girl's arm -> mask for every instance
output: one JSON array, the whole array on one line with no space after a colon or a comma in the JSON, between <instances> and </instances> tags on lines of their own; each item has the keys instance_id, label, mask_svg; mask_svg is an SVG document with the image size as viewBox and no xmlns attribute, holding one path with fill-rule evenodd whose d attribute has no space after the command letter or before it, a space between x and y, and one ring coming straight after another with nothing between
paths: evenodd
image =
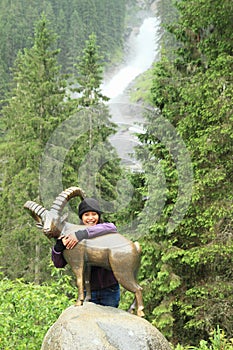
<instances>
[{"instance_id":1,"label":"girl's arm","mask_svg":"<svg viewBox=\"0 0 233 350\"><path fill-rule=\"evenodd\" d=\"M101 223L94 226L89 226L84 228L87 230L88 234L88 236L84 238L93 238L110 233L116 233L117 231L117 230L116 226L112 223Z\"/></svg>"},{"instance_id":2,"label":"girl's arm","mask_svg":"<svg viewBox=\"0 0 233 350\"><path fill-rule=\"evenodd\" d=\"M66 266L67 264L67 263L63 255L62 251L58 252L54 249L55 247L55 245L52 249L52 260L54 264L55 267L58 268L62 268Z\"/></svg>"},{"instance_id":3,"label":"girl's arm","mask_svg":"<svg viewBox=\"0 0 233 350\"><path fill-rule=\"evenodd\" d=\"M104 235L110 233L116 233L117 231L117 230L116 226L112 223L102 223L92 226L85 226L85 229L81 230L75 232L75 235L78 241L80 241L84 239L89 239Z\"/></svg>"},{"instance_id":4,"label":"girl's arm","mask_svg":"<svg viewBox=\"0 0 233 350\"><path fill-rule=\"evenodd\" d=\"M118 232L116 226L112 223L103 223L93 226L88 226L90 227L84 226L86 228L78 231L73 235L66 236L61 239L57 239L57 241L55 245L52 249L52 260L54 264L55 267L59 268L63 268L67 263L62 253L65 249L71 249L79 242L84 239L89 239L104 235L110 233L114 233Z\"/></svg>"}]
</instances>

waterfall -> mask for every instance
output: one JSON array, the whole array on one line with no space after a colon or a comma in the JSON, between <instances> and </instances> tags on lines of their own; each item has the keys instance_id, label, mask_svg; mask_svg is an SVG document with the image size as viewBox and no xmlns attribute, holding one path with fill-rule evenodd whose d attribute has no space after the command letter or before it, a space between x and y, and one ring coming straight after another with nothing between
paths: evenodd
<instances>
[{"instance_id":1,"label":"waterfall","mask_svg":"<svg viewBox=\"0 0 233 350\"><path fill-rule=\"evenodd\" d=\"M157 57L159 52L160 26L159 18L153 17L149 17L144 20L137 34L133 32L127 44L129 48L128 56L125 60L125 64L119 68L118 72L112 77L110 81L104 83L102 89L103 94L110 98L109 105L110 112L112 116L112 120L118 127L117 133L111 137L110 141L115 148L124 165L134 171L142 170L139 162L135 160L134 153L134 149L138 142L135 132L143 132L142 127L138 125L143 123L143 109L141 105L128 103L127 89L134 80L137 77L149 69Z\"/></svg>"},{"instance_id":2,"label":"waterfall","mask_svg":"<svg viewBox=\"0 0 233 350\"><path fill-rule=\"evenodd\" d=\"M125 65L114 75L110 81L104 84L102 90L104 95L105 95L112 99L122 94L132 81L138 76L149 69L154 61L158 51L159 41L159 33L160 23L158 18L150 17L145 19L139 30L138 34L132 33L128 43L129 49L128 57L125 61Z\"/></svg>"}]
</instances>

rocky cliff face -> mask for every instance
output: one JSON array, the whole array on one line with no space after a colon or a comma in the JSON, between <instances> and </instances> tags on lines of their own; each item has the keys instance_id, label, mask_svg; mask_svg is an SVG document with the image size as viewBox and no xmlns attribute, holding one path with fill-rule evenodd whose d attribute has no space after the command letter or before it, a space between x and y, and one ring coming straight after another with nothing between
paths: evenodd
<instances>
[{"instance_id":1,"label":"rocky cliff face","mask_svg":"<svg viewBox=\"0 0 233 350\"><path fill-rule=\"evenodd\" d=\"M79 307L71 306L64 311L53 326L49 330L45 336L41 350L171 350L169 344L160 332L147 321L134 315L129 314L128 312L110 307L100 306L89 302Z\"/></svg>"},{"instance_id":2,"label":"rocky cliff face","mask_svg":"<svg viewBox=\"0 0 233 350\"><path fill-rule=\"evenodd\" d=\"M137 4L138 8L139 8L143 10L156 10L157 8L157 3L161 0L137 0Z\"/></svg>"}]
</instances>

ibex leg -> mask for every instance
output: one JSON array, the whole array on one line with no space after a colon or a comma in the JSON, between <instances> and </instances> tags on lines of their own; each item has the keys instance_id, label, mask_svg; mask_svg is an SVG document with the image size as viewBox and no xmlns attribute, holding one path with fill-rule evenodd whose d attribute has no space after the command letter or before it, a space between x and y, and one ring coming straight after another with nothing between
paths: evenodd
<instances>
[{"instance_id":1,"label":"ibex leg","mask_svg":"<svg viewBox=\"0 0 233 350\"><path fill-rule=\"evenodd\" d=\"M134 312L136 308L137 304L136 306L136 298L134 298L133 302L127 311L132 314L134 314Z\"/></svg>"},{"instance_id":2,"label":"ibex leg","mask_svg":"<svg viewBox=\"0 0 233 350\"><path fill-rule=\"evenodd\" d=\"M137 305L137 314L139 317L143 317L144 316L144 312L142 311L144 308L142 296L142 287L139 286L136 281L133 273L127 273L127 271L125 271L121 274L117 273L115 273L115 277L124 288L129 291L135 293L135 297ZM134 305L134 304L135 303L131 304Z\"/></svg>"},{"instance_id":3,"label":"ibex leg","mask_svg":"<svg viewBox=\"0 0 233 350\"><path fill-rule=\"evenodd\" d=\"M139 285L139 287L136 292L135 294L137 303L137 314L139 317L143 317L145 315L143 311L144 308L142 294L142 289Z\"/></svg>"},{"instance_id":4,"label":"ibex leg","mask_svg":"<svg viewBox=\"0 0 233 350\"><path fill-rule=\"evenodd\" d=\"M83 304L84 298L84 291L83 274L83 268L80 269L75 271L74 272L76 276L76 281L78 289L78 298L76 304L76 306L79 306Z\"/></svg>"},{"instance_id":5,"label":"ibex leg","mask_svg":"<svg viewBox=\"0 0 233 350\"><path fill-rule=\"evenodd\" d=\"M90 301L91 299L91 287L90 283L91 273L91 266L89 265L87 265L85 269L84 278L85 282L85 286L86 292L85 301Z\"/></svg>"}]
</instances>

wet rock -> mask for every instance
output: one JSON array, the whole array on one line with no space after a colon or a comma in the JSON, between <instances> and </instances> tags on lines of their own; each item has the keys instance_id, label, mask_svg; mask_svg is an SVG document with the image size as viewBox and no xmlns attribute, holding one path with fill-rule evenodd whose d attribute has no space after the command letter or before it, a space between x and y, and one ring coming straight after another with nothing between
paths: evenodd
<instances>
[{"instance_id":1,"label":"wet rock","mask_svg":"<svg viewBox=\"0 0 233 350\"><path fill-rule=\"evenodd\" d=\"M79 307L71 306L65 310L54 324L48 331L44 339L41 350L114 350L171 350L169 344L162 334L146 320L122 310L98 305L89 302Z\"/></svg>"},{"instance_id":2,"label":"wet rock","mask_svg":"<svg viewBox=\"0 0 233 350\"><path fill-rule=\"evenodd\" d=\"M150 8L150 9L152 12L152 13L156 15L158 10L158 1L157 0L155 1L151 1Z\"/></svg>"}]
</instances>

